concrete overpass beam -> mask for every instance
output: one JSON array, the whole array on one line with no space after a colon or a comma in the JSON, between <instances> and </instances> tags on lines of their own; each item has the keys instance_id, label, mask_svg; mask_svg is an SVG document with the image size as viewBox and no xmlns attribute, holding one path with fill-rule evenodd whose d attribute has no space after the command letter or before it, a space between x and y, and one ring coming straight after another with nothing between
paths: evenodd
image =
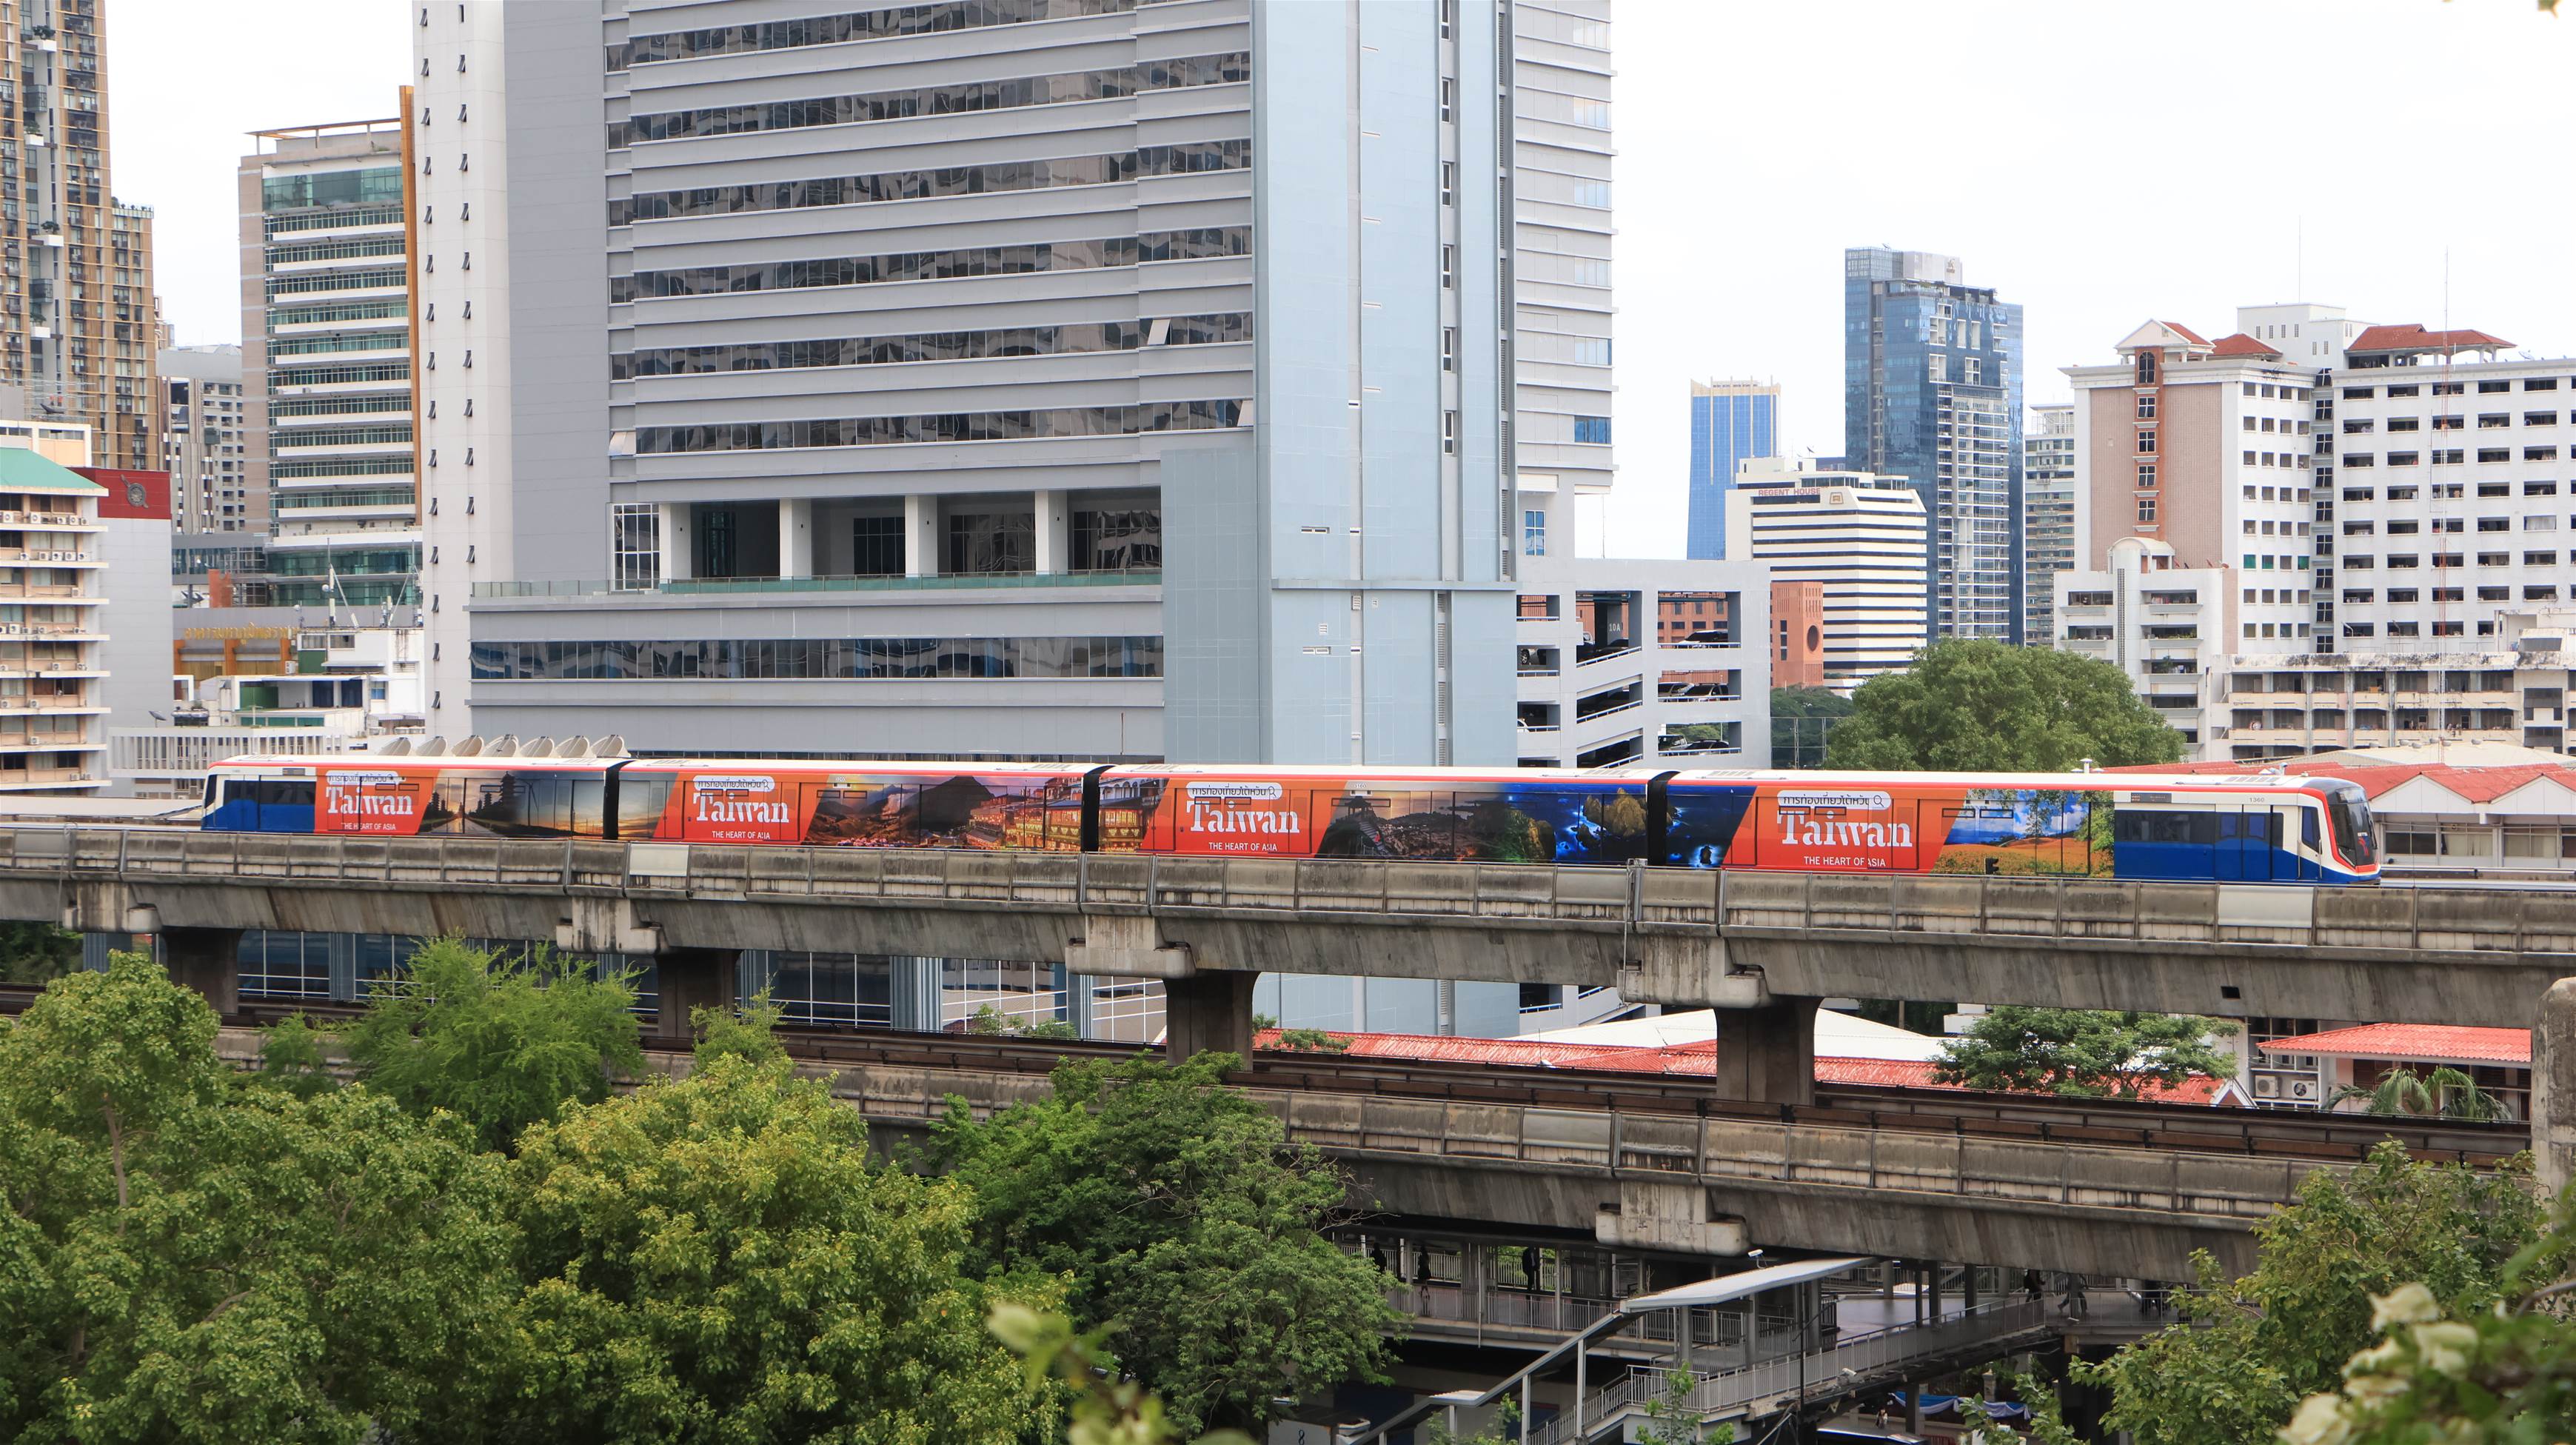
<instances>
[{"instance_id":1,"label":"concrete overpass beam","mask_svg":"<svg viewBox=\"0 0 2576 1445\"><path fill-rule=\"evenodd\" d=\"M165 928L155 933L161 963L173 981L201 993L219 1016L229 1017L238 1011L239 951L243 930L221 928Z\"/></svg>"},{"instance_id":2,"label":"concrete overpass beam","mask_svg":"<svg viewBox=\"0 0 2576 1445\"><path fill-rule=\"evenodd\" d=\"M1248 1064L1253 1060L1252 994L1257 975L1247 972L1207 972L1165 979L1166 1052L1177 1061L1201 1052L1214 1050L1236 1054Z\"/></svg>"},{"instance_id":3,"label":"concrete overpass beam","mask_svg":"<svg viewBox=\"0 0 2576 1445\"><path fill-rule=\"evenodd\" d=\"M1646 936L1635 940L1632 957L1621 965L1618 990L1622 998L1683 1008L1743 1009L1767 1006L1772 1001L1763 975L1757 970L1738 971L1732 968L1726 939L1715 935L1675 936Z\"/></svg>"},{"instance_id":4,"label":"concrete overpass beam","mask_svg":"<svg viewBox=\"0 0 2576 1445\"><path fill-rule=\"evenodd\" d=\"M640 956L663 955L667 946L660 926L639 921L631 899L577 895L563 899L567 912L558 917L554 932L554 947L564 952L584 954L613 953Z\"/></svg>"},{"instance_id":5,"label":"concrete overpass beam","mask_svg":"<svg viewBox=\"0 0 2576 1445\"><path fill-rule=\"evenodd\" d=\"M1602 1208L1595 1217L1595 1238L1610 1247L1667 1250L1710 1255L1742 1256L1750 1244L1743 1220L1716 1216L1710 1208L1708 1189L1699 1183L1624 1178L1619 1181L1618 1208Z\"/></svg>"},{"instance_id":6,"label":"concrete overpass beam","mask_svg":"<svg viewBox=\"0 0 2576 1445\"><path fill-rule=\"evenodd\" d=\"M691 1012L701 1008L732 1009L738 1000L740 951L717 949L681 949L669 951L656 959L658 998L656 1031L663 1039L684 1043L692 1038Z\"/></svg>"},{"instance_id":7,"label":"concrete overpass beam","mask_svg":"<svg viewBox=\"0 0 2576 1445\"><path fill-rule=\"evenodd\" d=\"M2531 1124L2537 1179L2553 1198L2576 1177L2576 978L2561 979L2543 993L2540 1015L2532 1032Z\"/></svg>"},{"instance_id":8,"label":"concrete overpass beam","mask_svg":"<svg viewBox=\"0 0 2576 1445\"><path fill-rule=\"evenodd\" d=\"M1187 943L1169 943L1162 937L1159 920L1148 915L1084 915L1081 920L1081 936L1067 939L1065 966L1069 973L1169 979L1185 978L1197 971L1193 951Z\"/></svg>"}]
</instances>

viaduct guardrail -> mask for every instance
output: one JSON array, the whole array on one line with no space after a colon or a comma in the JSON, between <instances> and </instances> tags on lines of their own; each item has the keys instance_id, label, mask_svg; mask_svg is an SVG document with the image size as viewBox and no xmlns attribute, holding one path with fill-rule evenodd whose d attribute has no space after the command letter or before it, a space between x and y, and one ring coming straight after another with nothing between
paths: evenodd
<instances>
[{"instance_id":1,"label":"viaduct guardrail","mask_svg":"<svg viewBox=\"0 0 2576 1445\"><path fill-rule=\"evenodd\" d=\"M248 928L552 939L565 948L650 954L749 947L1061 962L1083 973L1180 979L1203 973L1318 973L1611 985L1633 998L1691 1006L1752 1007L1775 995L1970 999L2054 1006L2528 1026L2549 983L2576 970L2576 892L2517 888L2331 888L2042 878L1799 874L1333 860L1253 860L925 850L821 849L457 838L305 837L138 828L0 827L0 915L103 931Z\"/></svg>"},{"instance_id":2,"label":"viaduct guardrail","mask_svg":"<svg viewBox=\"0 0 2576 1445\"><path fill-rule=\"evenodd\" d=\"M1231 1081L1285 1122L1290 1139L1313 1145L1351 1170L1355 1203L1390 1215L1589 1234L1608 1245L1698 1253L1739 1253L1752 1245L2005 1264L2095 1275L2188 1280L2192 1250L2205 1248L2236 1273L2253 1267L2252 1225L2288 1201L2311 1170L2347 1168L2384 1138L2422 1156L2488 1166L2525 1146L2528 1134L2511 1126L2313 1116L1899 1090L1837 1089L1812 1107L1711 1099L1703 1081L1267 1053ZM1046 1070L1059 1058L1133 1055L1134 1046L935 1035L789 1034L790 1053L886 1135L923 1131L957 1099L978 1116L1047 1094ZM223 1048L245 1059L256 1051L255 1035L230 1029Z\"/></svg>"}]
</instances>

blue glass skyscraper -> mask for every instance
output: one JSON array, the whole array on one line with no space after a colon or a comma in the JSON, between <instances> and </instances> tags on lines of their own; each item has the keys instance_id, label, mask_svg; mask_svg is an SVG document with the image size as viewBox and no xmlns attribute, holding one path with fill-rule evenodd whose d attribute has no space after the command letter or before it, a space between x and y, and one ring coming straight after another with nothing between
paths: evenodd
<instances>
[{"instance_id":1,"label":"blue glass skyscraper","mask_svg":"<svg viewBox=\"0 0 2576 1445\"><path fill-rule=\"evenodd\" d=\"M1691 398L1692 447L1689 477L1687 557L1694 559L1722 559L1727 556L1725 496L1743 459L1777 456L1778 386L1747 381L1693 383Z\"/></svg>"},{"instance_id":2,"label":"blue glass skyscraper","mask_svg":"<svg viewBox=\"0 0 2576 1445\"><path fill-rule=\"evenodd\" d=\"M1930 523L1929 605L1933 637L1963 636L2020 642L2023 631L2021 539L2023 391L2021 306L1997 300L1994 290L1966 287L1959 259L1927 253L1858 248L1846 250L1846 466L1905 478L1924 500Z\"/></svg>"}]
</instances>

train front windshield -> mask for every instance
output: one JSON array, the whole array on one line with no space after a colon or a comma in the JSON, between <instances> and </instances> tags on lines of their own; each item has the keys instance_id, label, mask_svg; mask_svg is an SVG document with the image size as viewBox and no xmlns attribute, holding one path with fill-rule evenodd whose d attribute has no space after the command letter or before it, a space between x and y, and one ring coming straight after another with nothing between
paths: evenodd
<instances>
[{"instance_id":1,"label":"train front windshield","mask_svg":"<svg viewBox=\"0 0 2576 1445\"><path fill-rule=\"evenodd\" d=\"M2328 812L2338 853L2356 866L2369 867L2377 862L2372 821L2365 794L2359 785L2346 781L2328 785Z\"/></svg>"}]
</instances>

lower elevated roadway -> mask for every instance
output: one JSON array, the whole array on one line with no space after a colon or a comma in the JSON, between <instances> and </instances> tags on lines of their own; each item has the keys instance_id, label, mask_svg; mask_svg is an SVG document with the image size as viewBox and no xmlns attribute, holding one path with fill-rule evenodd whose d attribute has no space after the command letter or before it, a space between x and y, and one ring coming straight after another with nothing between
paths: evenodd
<instances>
[{"instance_id":1,"label":"lower elevated roadway","mask_svg":"<svg viewBox=\"0 0 2576 1445\"><path fill-rule=\"evenodd\" d=\"M2513 1127L1869 1088L1827 1088L1812 1106L1771 1105L1711 1098L1705 1081L1267 1052L1231 1080L1284 1121L1291 1140L1313 1145L1351 1171L1354 1205L1392 1216L1478 1223L1502 1229L1588 1233L1605 1245L1690 1254L1741 1255L1750 1247L1792 1248L2178 1281L2191 1278L2191 1252L2206 1248L2232 1273L2253 1267L2252 1226L2289 1200L2310 1171L2347 1168L2391 1138L2418 1156L2488 1166L2528 1146L2528 1131ZM1046 1072L1064 1057L1133 1057L1134 1046L935 1035L799 1032L785 1035L794 1056L889 1138L924 1130L957 1098L978 1115L1046 1094ZM246 1054L253 1038L235 1033L227 1047Z\"/></svg>"}]
</instances>

